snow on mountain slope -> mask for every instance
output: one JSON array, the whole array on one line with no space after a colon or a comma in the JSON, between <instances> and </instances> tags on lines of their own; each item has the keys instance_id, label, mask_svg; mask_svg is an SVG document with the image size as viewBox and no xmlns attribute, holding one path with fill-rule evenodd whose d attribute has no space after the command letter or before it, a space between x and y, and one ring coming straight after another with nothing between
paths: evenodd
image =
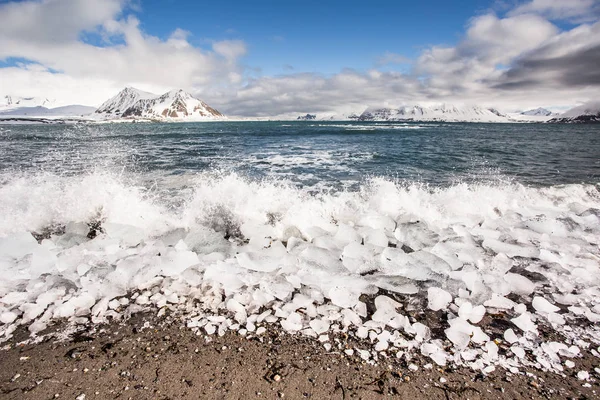
<instances>
[{"instance_id":1,"label":"snow on mountain slope","mask_svg":"<svg viewBox=\"0 0 600 400\"><path fill-rule=\"evenodd\" d=\"M363 121L436 121L459 122L511 122L511 119L506 115L494 109L477 106L442 104L440 105L427 106L421 105L409 105L396 108L390 108L368 109L359 116L358 120Z\"/></svg>"},{"instance_id":2,"label":"snow on mountain slope","mask_svg":"<svg viewBox=\"0 0 600 400\"><path fill-rule=\"evenodd\" d=\"M103 104L96 110L95 114L105 119L134 118L161 119L194 120L214 119L224 117L221 113L207 104L182 90L174 90L159 96L132 88L126 88L117 95Z\"/></svg>"},{"instance_id":3,"label":"snow on mountain slope","mask_svg":"<svg viewBox=\"0 0 600 400\"><path fill-rule=\"evenodd\" d=\"M151 99L156 97L156 95L151 93L142 91L131 87L127 87L115 96L103 103L94 113L103 114L108 117L118 118L128 109L136 104L139 100Z\"/></svg>"},{"instance_id":4,"label":"snow on mountain slope","mask_svg":"<svg viewBox=\"0 0 600 400\"><path fill-rule=\"evenodd\" d=\"M521 115L530 116L554 116L558 115L544 108L538 108L525 111L520 113Z\"/></svg>"},{"instance_id":5,"label":"snow on mountain slope","mask_svg":"<svg viewBox=\"0 0 600 400\"><path fill-rule=\"evenodd\" d=\"M558 123L581 123L600 122L600 101L591 101L580 106L574 107L558 117L550 120L547 122Z\"/></svg>"},{"instance_id":6,"label":"snow on mountain slope","mask_svg":"<svg viewBox=\"0 0 600 400\"><path fill-rule=\"evenodd\" d=\"M27 107L42 107L51 108L55 104L55 100L50 100L46 98L36 97L23 97L8 95L0 97L0 111L5 110L10 110L18 108Z\"/></svg>"},{"instance_id":7,"label":"snow on mountain slope","mask_svg":"<svg viewBox=\"0 0 600 400\"><path fill-rule=\"evenodd\" d=\"M92 114L95 110L95 108L81 105L72 105L53 108L48 108L40 106L34 107L20 107L4 111L0 110L0 117L7 116L16 117L14 116L33 117L62 117L85 116Z\"/></svg>"}]
</instances>

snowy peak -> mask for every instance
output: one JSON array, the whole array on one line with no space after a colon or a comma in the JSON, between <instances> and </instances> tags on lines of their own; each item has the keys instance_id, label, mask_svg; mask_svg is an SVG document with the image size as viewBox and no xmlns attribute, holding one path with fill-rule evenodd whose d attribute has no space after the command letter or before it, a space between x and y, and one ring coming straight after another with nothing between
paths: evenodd
<instances>
[{"instance_id":1,"label":"snowy peak","mask_svg":"<svg viewBox=\"0 0 600 400\"><path fill-rule=\"evenodd\" d=\"M596 123L600 122L600 101L591 101L580 106L572 108L557 118L554 118L547 122L558 123Z\"/></svg>"},{"instance_id":2,"label":"snowy peak","mask_svg":"<svg viewBox=\"0 0 600 400\"><path fill-rule=\"evenodd\" d=\"M408 105L397 108L390 108L368 109L359 116L357 120L366 121L438 121L461 122L509 122L510 118L494 109L490 109L477 106L460 106L449 104L443 104L434 106L414 105Z\"/></svg>"},{"instance_id":3,"label":"snowy peak","mask_svg":"<svg viewBox=\"0 0 600 400\"><path fill-rule=\"evenodd\" d=\"M211 119L223 117L221 113L207 104L188 93L183 90L173 90L159 96L128 87L123 90L116 96L107 101L96 110L96 114L101 114L108 118L132 118L136 117L140 118L159 119L184 119L188 120L199 119Z\"/></svg>"},{"instance_id":4,"label":"snowy peak","mask_svg":"<svg viewBox=\"0 0 600 400\"><path fill-rule=\"evenodd\" d=\"M542 107L534 109L525 111L520 113L521 115L530 116L552 116L557 115Z\"/></svg>"},{"instance_id":5,"label":"snowy peak","mask_svg":"<svg viewBox=\"0 0 600 400\"><path fill-rule=\"evenodd\" d=\"M141 100L154 98L156 95L130 87L127 87L115 96L103 103L95 112L99 114L108 114L117 117L121 116L126 110L134 105Z\"/></svg>"}]
</instances>

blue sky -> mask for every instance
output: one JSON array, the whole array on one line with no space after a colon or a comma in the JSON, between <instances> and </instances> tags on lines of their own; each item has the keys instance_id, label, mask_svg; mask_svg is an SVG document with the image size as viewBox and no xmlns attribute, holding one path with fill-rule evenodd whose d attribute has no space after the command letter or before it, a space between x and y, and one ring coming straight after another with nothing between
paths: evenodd
<instances>
[{"instance_id":1,"label":"blue sky","mask_svg":"<svg viewBox=\"0 0 600 400\"><path fill-rule=\"evenodd\" d=\"M0 98L4 95L52 98L59 104L99 105L127 85L158 94L181 87L229 115L268 116L290 113L356 112L367 107L408 105L416 103L469 103L511 111L540 107L561 109L599 98L600 79L600 0L524 0L316 1L248 1L206 2L175 0L0 0Z\"/></svg>"},{"instance_id":2,"label":"blue sky","mask_svg":"<svg viewBox=\"0 0 600 400\"><path fill-rule=\"evenodd\" d=\"M319 1L311 0L299 2L285 1L230 1L207 6L205 2L172 0L166 1L144 1L138 14L144 30L164 38L169 36L175 26L190 32L190 42L200 46L206 46L209 40L242 39L248 44L248 55L243 59L247 64L261 69L264 74L290 73L291 67L297 72L337 73L343 68L369 69L375 66L379 58L387 51L413 59L425 48L435 44L453 45L459 40L469 19L496 6L498 2L487 0L463 0L459 2L444 0L422 1ZM395 69L404 70L407 66L395 65Z\"/></svg>"}]
</instances>

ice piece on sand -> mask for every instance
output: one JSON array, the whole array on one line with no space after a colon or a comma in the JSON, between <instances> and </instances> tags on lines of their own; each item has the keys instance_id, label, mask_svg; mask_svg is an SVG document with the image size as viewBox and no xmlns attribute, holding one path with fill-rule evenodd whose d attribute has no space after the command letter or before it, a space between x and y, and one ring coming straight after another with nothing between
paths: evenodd
<instances>
[{"instance_id":1,"label":"ice piece on sand","mask_svg":"<svg viewBox=\"0 0 600 400\"><path fill-rule=\"evenodd\" d=\"M299 313L293 312L284 320L280 322L283 329L289 332L294 332L298 331L302 329L302 317Z\"/></svg>"},{"instance_id":2,"label":"ice piece on sand","mask_svg":"<svg viewBox=\"0 0 600 400\"><path fill-rule=\"evenodd\" d=\"M349 290L343 287L333 287L328 291L328 296L333 304L343 308L350 308L358 304L359 300L360 294Z\"/></svg>"},{"instance_id":3,"label":"ice piece on sand","mask_svg":"<svg viewBox=\"0 0 600 400\"><path fill-rule=\"evenodd\" d=\"M330 326L328 322L324 320L316 319L312 319L309 324L312 329L314 330L317 335L319 335L328 331Z\"/></svg>"},{"instance_id":4,"label":"ice piece on sand","mask_svg":"<svg viewBox=\"0 0 600 400\"><path fill-rule=\"evenodd\" d=\"M515 330L508 328L504 333L504 339L510 344L512 344L518 341L518 338L514 331Z\"/></svg>"},{"instance_id":5,"label":"ice piece on sand","mask_svg":"<svg viewBox=\"0 0 600 400\"><path fill-rule=\"evenodd\" d=\"M531 316L529 312L525 312L518 317L511 319L511 323L512 322L520 329L525 332L532 332L537 334L537 325L531 320Z\"/></svg>"},{"instance_id":6,"label":"ice piece on sand","mask_svg":"<svg viewBox=\"0 0 600 400\"><path fill-rule=\"evenodd\" d=\"M502 242L498 240L492 238L488 238L483 241L482 246L485 248L491 249L497 253L503 253L510 257L514 257L535 258L539 257L540 251L535 247L530 245L522 244L515 244Z\"/></svg>"},{"instance_id":7,"label":"ice piece on sand","mask_svg":"<svg viewBox=\"0 0 600 400\"><path fill-rule=\"evenodd\" d=\"M447 353L441 347L434 343L429 342L421 344L421 353L425 356L430 358L437 364L441 366L445 366L447 362Z\"/></svg>"},{"instance_id":8,"label":"ice piece on sand","mask_svg":"<svg viewBox=\"0 0 600 400\"><path fill-rule=\"evenodd\" d=\"M511 286L511 292L521 295L528 295L532 293L535 288L535 284L525 277L521 275L513 273L508 273L504 276L504 280Z\"/></svg>"},{"instance_id":9,"label":"ice piece on sand","mask_svg":"<svg viewBox=\"0 0 600 400\"><path fill-rule=\"evenodd\" d=\"M473 323L477 323L481 321L481 320L485 314L485 307L480 305L475 307L474 308L470 302L464 302L459 308L458 312L460 317Z\"/></svg>"},{"instance_id":10,"label":"ice piece on sand","mask_svg":"<svg viewBox=\"0 0 600 400\"><path fill-rule=\"evenodd\" d=\"M523 348L517 346L513 346L509 349L519 358L524 358L525 356L525 352Z\"/></svg>"},{"instance_id":11,"label":"ice piece on sand","mask_svg":"<svg viewBox=\"0 0 600 400\"><path fill-rule=\"evenodd\" d=\"M538 296L537 296L533 298L532 305L535 309L537 311L543 313L554 313L560 310L560 308L550 303L549 301L542 297Z\"/></svg>"},{"instance_id":12,"label":"ice piece on sand","mask_svg":"<svg viewBox=\"0 0 600 400\"><path fill-rule=\"evenodd\" d=\"M505 297L501 296L496 293L492 293L492 297L484 303L484 306L489 308L506 309L511 309L515 306L515 302Z\"/></svg>"},{"instance_id":13,"label":"ice piece on sand","mask_svg":"<svg viewBox=\"0 0 600 400\"><path fill-rule=\"evenodd\" d=\"M587 371L582 370L577 373L577 376L579 380L588 380L589 378L589 372Z\"/></svg>"},{"instance_id":14,"label":"ice piece on sand","mask_svg":"<svg viewBox=\"0 0 600 400\"><path fill-rule=\"evenodd\" d=\"M0 315L0 322L5 324L9 324L15 321L17 317L17 314L11 311L8 311L1 314Z\"/></svg>"},{"instance_id":15,"label":"ice piece on sand","mask_svg":"<svg viewBox=\"0 0 600 400\"><path fill-rule=\"evenodd\" d=\"M165 256L161 257L162 265L162 271L165 276L176 276L182 273L183 271L191 266L199 263L199 259L197 254L191 251L169 251Z\"/></svg>"},{"instance_id":16,"label":"ice piece on sand","mask_svg":"<svg viewBox=\"0 0 600 400\"><path fill-rule=\"evenodd\" d=\"M372 316L372 320L377 322L381 322L385 324L390 324L390 321L397 319L397 317L404 318L395 310L401 306L401 304L386 296L381 295L376 297L374 303L375 303L376 311ZM399 328L397 325L395 328Z\"/></svg>"},{"instance_id":17,"label":"ice piece on sand","mask_svg":"<svg viewBox=\"0 0 600 400\"><path fill-rule=\"evenodd\" d=\"M235 256L240 266L247 269L255 271L264 272L271 272L279 268L280 265L277 259L273 258L266 252L260 253L249 252L245 253L240 253Z\"/></svg>"},{"instance_id":18,"label":"ice piece on sand","mask_svg":"<svg viewBox=\"0 0 600 400\"><path fill-rule=\"evenodd\" d=\"M242 304L237 301L233 299L229 299L227 303L227 308L229 311L234 313L235 317L234 317L237 322L241 324L245 324L247 317L247 313L245 308Z\"/></svg>"},{"instance_id":19,"label":"ice piece on sand","mask_svg":"<svg viewBox=\"0 0 600 400\"><path fill-rule=\"evenodd\" d=\"M470 335L454 327L450 327L445 330L445 333L448 339L454 344L457 349L462 350L467 348L469 344L470 340Z\"/></svg>"},{"instance_id":20,"label":"ice piece on sand","mask_svg":"<svg viewBox=\"0 0 600 400\"><path fill-rule=\"evenodd\" d=\"M428 290L428 306L431 310L436 311L443 309L445 309L452 300L452 295L446 291L440 288L434 287L430 287Z\"/></svg>"}]
</instances>

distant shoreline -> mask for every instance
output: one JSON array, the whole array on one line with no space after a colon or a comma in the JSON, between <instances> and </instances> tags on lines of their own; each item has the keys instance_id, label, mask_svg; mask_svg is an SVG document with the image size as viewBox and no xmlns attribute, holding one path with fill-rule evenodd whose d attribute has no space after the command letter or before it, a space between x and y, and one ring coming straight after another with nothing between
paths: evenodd
<instances>
[{"instance_id":1,"label":"distant shoreline","mask_svg":"<svg viewBox=\"0 0 600 400\"><path fill-rule=\"evenodd\" d=\"M353 120L308 120L286 119L211 119L195 120L153 119L125 119L99 120L80 118L58 118L14 117L4 118L0 117L0 124L11 125L29 124L33 125L37 124L50 125L87 124L135 123L210 123L227 122L225 123L252 122L284 122L289 123L293 122L302 123L386 123L394 124L411 123L427 123L488 124L576 124L580 125L600 123L600 120L575 121L571 120L545 121L531 121L527 120L519 121L503 121L499 122L481 121L457 121L435 120L408 120L379 121L363 120L359 121Z\"/></svg>"}]
</instances>

